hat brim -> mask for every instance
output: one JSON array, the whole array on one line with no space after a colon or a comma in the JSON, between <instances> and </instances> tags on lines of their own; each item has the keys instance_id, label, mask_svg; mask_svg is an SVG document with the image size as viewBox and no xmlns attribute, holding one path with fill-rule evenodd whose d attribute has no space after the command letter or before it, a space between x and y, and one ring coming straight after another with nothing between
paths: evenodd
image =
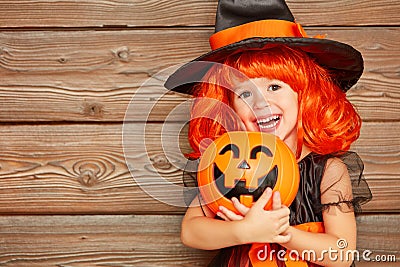
<instances>
[{"instance_id":1,"label":"hat brim","mask_svg":"<svg viewBox=\"0 0 400 267\"><path fill-rule=\"evenodd\" d=\"M295 37L277 37L273 38L250 38L220 48L209 52L199 57L184 65L177 70L169 77L165 83L165 87L169 90L187 94L193 94L193 86L200 81L213 64L195 64L199 62L221 63L231 54L247 50L262 50L270 48L280 44L286 46L304 51L320 65L329 70L333 78L344 92L351 88L358 80L362 74L364 68L362 56L360 52L351 46L343 43L327 39Z\"/></svg>"}]
</instances>

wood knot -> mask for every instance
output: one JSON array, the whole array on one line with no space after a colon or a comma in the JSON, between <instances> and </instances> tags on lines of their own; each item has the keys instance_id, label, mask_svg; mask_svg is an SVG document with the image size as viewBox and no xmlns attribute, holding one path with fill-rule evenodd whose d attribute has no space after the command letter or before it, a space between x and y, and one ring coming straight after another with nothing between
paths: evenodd
<instances>
[{"instance_id":1,"label":"wood knot","mask_svg":"<svg viewBox=\"0 0 400 267\"><path fill-rule=\"evenodd\" d=\"M104 112L103 108L104 108L102 104L94 102L90 103L85 101L83 104L83 113L85 116L96 117L102 117Z\"/></svg>"},{"instance_id":2,"label":"wood knot","mask_svg":"<svg viewBox=\"0 0 400 267\"><path fill-rule=\"evenodd\" d=\"M117 48L114 52L115 55L118 59L119 60L123 62L127 62L129 61L130 53L129 48L124 46L124 47Z\"/></svg>"},{"instance_id":3,"label":"wood knot","mask_svg":"<svg viewBox=\"0 0 400 267\"><path fill-rule=\"evenodd\" d=\"M0 47L0 57L3 57L7 55L8 54L9 54L8 50L4 47Z\"/></svg>"},{"instance_id":4,"label":"wood knot","mask_svg":"<svg viewBox=\"0 0 400 267\"><path fill-rule=\"evenodd\" d=\"M67 62L68 60L66 58L62 57L58 59L58 62L62 64L68 63Z\"/></svg>"},{"instance_id":5,"label":"wood knot","mask_svg":"<svg viewBox=\"0 0 400 267\"><path fill-rule=\"evenodd\" d=\"M89 187L92 186L97 183L99 174L101 173L101 169L97 164L88 162L90 163L85 163L81 164L78 168L78 172L79 176L78 177L78 181L82 184Z\"/></svg>"},{"instance_id":6,"label":"wood knot","mask_svg":"<svg viewBox=\"0 0 400 267\"><path fill-rule=\"evenodd\" d=\"M157 169L162 169L164 170L169 169L173 166L171 164L165 156L166 155L160 154L159 155L155 155L155 156L150 158L153 164L151 165Z\"/></svg>"}]
</instances>

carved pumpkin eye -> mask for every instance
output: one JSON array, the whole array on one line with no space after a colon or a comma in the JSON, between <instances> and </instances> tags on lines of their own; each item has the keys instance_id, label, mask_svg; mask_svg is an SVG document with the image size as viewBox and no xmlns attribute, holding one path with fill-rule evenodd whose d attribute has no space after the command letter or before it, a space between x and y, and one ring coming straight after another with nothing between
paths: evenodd
<instances>
[{"instance_id":1,"label":"carved pumpkin eye","mask_svg":"<svg viewBox=\"0 0 400 267\"><path fill-rule=\"evenodd\" d=\"M224 155L226 152L231 151L233 152L233 158L238 158L239 156L239 149L237 145L233 144L229 144L227 145L220 151L219 155Z\"/></svg>"},{"instance_id":2,"label":"carved pumpkin eye","mask_svg":"<svg viewBox=\"0 0 400 267\"><path fill-rule=\"evenodd\" d=\"M273 155L271 151L268 147L260 145L255 147L251 150L250 157L250 159L256 159L257 153L261 152L265 153L268 157L273 157Z\"/></svg>"}]
</instances>

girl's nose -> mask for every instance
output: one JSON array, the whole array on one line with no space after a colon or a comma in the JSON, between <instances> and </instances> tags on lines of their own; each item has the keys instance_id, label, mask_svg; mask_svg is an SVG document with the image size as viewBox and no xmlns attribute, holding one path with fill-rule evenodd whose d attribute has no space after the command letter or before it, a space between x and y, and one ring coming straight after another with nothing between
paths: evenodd
<instances>
[{"instance_id":1,"label":"girl's nose","mask_svg":"<svg viewBox=\"0 0 400 267\"><path fill-rule=\"evenodd\" d=\"M257 109L261 109L267 107L271 106L270 105L267 98L259 91L261 90L256 90L257 92L255 93L254 102L254 108Z\"/></svg>"}]
</instances>

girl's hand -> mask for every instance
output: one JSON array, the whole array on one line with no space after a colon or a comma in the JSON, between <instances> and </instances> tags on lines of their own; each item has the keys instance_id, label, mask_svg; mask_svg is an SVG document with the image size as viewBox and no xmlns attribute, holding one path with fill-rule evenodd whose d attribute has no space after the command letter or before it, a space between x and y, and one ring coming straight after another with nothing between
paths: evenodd
<instances>
[{"instance_id":1,"label":"girl's hand","mask_svg":"<svg viewBox=\"0 0 400 267\"><path fill-rule=\"evenodd\" d=\"M287 207L282 205L279 192L275 192L273 196L272 210L268 211L264 210L264 208L272 196L272 188L267 188L258 200L253 205L250 209L244 211L245 215L240 218L241 215L234 215L228 212L222 213L229 219L240 219L238 233L239 231L243 243L285 243L289 241L291 237L290 234L284 232L289 228L289 217L290 211Z\"/></svg>"},{"instance_id":2,"label":"girl's hand","mask_svg":"<svg viewBox=\"0 0 400 267\"><path fill-rule=\"evenodd\" d=\"M223 206L219 207L220 211L215 214L224 220L229 221L242 220L247 213L250 209L250 208L244 205L235 197L234 197L230 200L232 201L234 206L239 213L241 214L237 214ZM273 204L272 208L273 210L282 208L281 207L281 201L279 192L275 192L273 195Z\"/></svg>"},{"instance_id":3,"label":"girl's hand","mask_svg":"<svg viewBox=\"0 0 400 267\"><path fill-rule=\"evenodd\" d=\"M236 214L236 213L222 206L219 207L220 211L218 212L217 213L217 217L218 216L226 221L229 221L242 220L247 213L250 209L241 203L240 202L237 198L234 197L231 199L236 210L240 212L240 214Z\"/></svg>"}]
</instances>

